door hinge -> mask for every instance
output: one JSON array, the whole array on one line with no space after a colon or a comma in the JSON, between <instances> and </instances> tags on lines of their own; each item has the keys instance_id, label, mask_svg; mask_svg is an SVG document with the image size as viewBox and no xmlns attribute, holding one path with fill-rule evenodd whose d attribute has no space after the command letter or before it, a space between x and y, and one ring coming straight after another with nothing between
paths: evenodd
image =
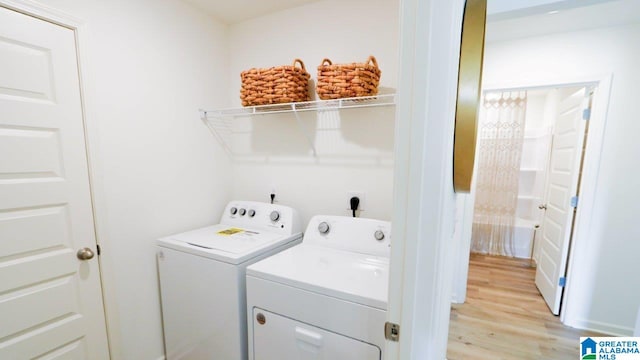
<instances>
[{"instance_id":1,"label":"door hinge","mask_svg":"<svg viewBox=\"0 0 640 360\"><path fill-rule=\"evenodd\" d=\"M566 282L566 277L560 277L559 279L558 286L563 287L565 286Z\"/></svg>"},{"instance_id":2,"label":"door hinge","mask_svg":"<svg viewBox=\"0 0 640 360\"><path fill-rule=\"evenodd\" d=\"M98 257L99 256L101 255L101 249L100 245L97 244L96 247Z\"/></svg>"},{"instance_id":3,"label":"door hinge","mask_svg":"<svg viewBox=\"0 0 640 360\"><path fill-rule=\"evenodd\" d=\"M390 341L398 342L399 340L400 330L400 326L397 324L389 322L386 322L384 332L385 330L385 338Z\"/></svg>"},{"instance_id":4,"label":"door hinge","mask_svg":"<svg viewBox=\"0 0 640 360\"><path fill-rule=\"evenodd\" d=\"M590 120L591 114L591 110L590 108L586 108L585 110L584 108L582 115L582 119L586 121Z\"/></svg>"},{"instance_id":5,"label":"door hinge","mask_svg":"<svg viewBox=\"0 0 640 360\"><path fill-rule=\"evenodd\" d=\"M571 198L571 203L570 203L573 208L577 208L579 199L579 196L576 195Z\"/></svg>"}]
</instances>

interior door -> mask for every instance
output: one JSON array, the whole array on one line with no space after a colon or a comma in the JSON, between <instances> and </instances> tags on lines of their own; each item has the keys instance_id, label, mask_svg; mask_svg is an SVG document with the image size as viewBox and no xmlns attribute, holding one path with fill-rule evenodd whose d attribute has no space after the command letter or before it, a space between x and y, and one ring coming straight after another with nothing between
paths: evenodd
<instances>
[{"instance_id":1,"label":"interior door","mask_svg":"<svg viewBox=\"0 0 640 360\"><path fill-rule=\"evenodd\" d=\"M74 32L67 28L0 7L0 359L109 359L108 348L97 257L86 250L77 256L78 249L88 248L95 253L96 247L89 184Z\"/></svg>"},{"instance_id":2,"label":"interior door","mask_svg":"<svg viewBox=\"0 0 640 360\"><path fill-rule=\"evenodd\" d=\"M535 283L553 314L559 315L562 292L564 285L561 280L565 275L575 209L572 205L572 197L577 195L581 161L585 135L586 121L583 120L583 110L590 104L585 96L585 87L578 91L571 93L560 99L557 118L553 132L553 140L551 154L551 160L547 182L546 210L542 224L542 232L539 259L536 270Z\"/></svg>"}]
</instances>

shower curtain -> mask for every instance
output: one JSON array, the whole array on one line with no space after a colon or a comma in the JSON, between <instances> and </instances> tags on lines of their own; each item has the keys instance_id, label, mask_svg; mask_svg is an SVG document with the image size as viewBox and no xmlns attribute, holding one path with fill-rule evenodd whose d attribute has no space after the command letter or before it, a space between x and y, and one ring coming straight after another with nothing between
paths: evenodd
<instances>
[{"instance_id":1,"label":"shower curtain","mask_svg":"<svg viewBox=\"0 0 640 360\"><path fill-rule=\"evenodd\" d=\"M524 135L526 104L526 91L515 91L513 92L497 92L485 93L483 104L484 116L480 123L479 132L476 179L476 193L474 209L474 220L472 234L472 251L487 254L513 256L514 252L513 239L515 218L518 196L518 190L521 158Z\"/></svg>"}]
</instances>

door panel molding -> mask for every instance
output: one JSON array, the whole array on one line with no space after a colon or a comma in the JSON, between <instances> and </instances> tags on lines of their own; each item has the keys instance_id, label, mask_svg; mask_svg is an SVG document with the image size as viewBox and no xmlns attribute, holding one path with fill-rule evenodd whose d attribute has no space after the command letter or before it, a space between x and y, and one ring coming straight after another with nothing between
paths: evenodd
<instances>
[{"instance_id":1,"label":"door panel molding","mask_svg":"<svg viewBox=\"0 0 640 360\"><path fill-rule=\"evenodd\" d=\"M32 0L0 0L0 6L30 16L73 30L75 37L75 46L79 79L80 99L84 130L89 180L96 243L103 248L108 248L109 244L107 226L106 196L104 191L102 158L98 149L99 139L99 130L94 103L95 99L93 87L88 86L91 82L91 60L83 45L91 42L85 27L85 20L58 9ZM113 283L114 266L108 251L96 259L99 265L105 317L106 322L109 351L113 358L121 354L113 349L120 349L120 336L112 330L119 328L118 311L118 304L114 287L109 285ZM25 343L25 348L30 347Z\"/></svg>"},{"instance_id":2,"label":"door panel molding","mask_svg":"<svg viewBox=\"0 0 640 360\"><path fill-rule=\"evenodd\" d=\"M586 125L581 116L584 108L590 106L588 91L586 87L579 87L577 91L573 89L571 94L562 95L556 111L556 117L553 127L553 141L551 153L551 164L545 187L547 191L544 201L548 207L542 220L542 230L543 236L539 245L542 251L536 271L535 283L553 314L559 315L561 301L564 289L561 279L565 277L574 218L574 210L571 204L571 197L578 192L579 179Z\"/></svg>"}]
</instances>

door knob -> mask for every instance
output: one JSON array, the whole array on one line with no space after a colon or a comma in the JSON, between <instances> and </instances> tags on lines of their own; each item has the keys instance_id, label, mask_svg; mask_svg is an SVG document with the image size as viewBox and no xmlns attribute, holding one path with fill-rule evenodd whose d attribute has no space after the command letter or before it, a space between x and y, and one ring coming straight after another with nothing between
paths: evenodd
<instances>
[{"instance_id":1,"label":"door knob","mask_svg":"<svg viewBox=\"0 0 640 360\"><path fill-rule=\"evenodd\" d=\"M537 207L542 210L546 210L547 208L546 204L541 204Z\"/></svg>"},{"instance_id":2,"label":"door knob","mask_svg":"<svg viewBox=\"0 0 640 360\"><path fill-rule=\"evenodd\" d=\"M84 247L86 248L79 249L76 255L77 255L77 258L81 260L89 260L93 258L94 257L94 253L90 248Z\"/></svg>"}]
</instances>

